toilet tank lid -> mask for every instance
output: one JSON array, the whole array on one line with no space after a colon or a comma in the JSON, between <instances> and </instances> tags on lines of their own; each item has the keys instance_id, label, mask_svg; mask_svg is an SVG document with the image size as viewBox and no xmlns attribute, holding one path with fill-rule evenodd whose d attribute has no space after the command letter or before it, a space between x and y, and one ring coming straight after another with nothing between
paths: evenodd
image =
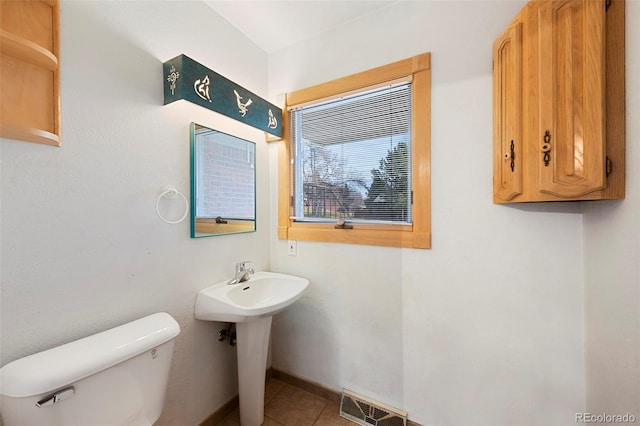
<instances>
[{"instance_id":1,"label":"toilet tank lid","mask_svg":"<svg viewBox=\"0 0 640 426\"><path fill-rule=\"evenodd\" d=\"M173 317L166 313L156 313L117 327L47 350L14 361L0 368L0 394L12 397L29 397L53 391L99 372L160 345L176 337L180 332L180 327Z\"/></svg>"}]
</instances>

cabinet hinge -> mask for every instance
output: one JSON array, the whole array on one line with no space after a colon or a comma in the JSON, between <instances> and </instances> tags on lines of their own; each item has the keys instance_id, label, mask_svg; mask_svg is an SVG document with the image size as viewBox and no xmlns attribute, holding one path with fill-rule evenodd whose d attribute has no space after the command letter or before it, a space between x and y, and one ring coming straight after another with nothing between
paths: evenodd
<instances>
[{"instance_id":1,"label":"cabinet hinge","mask_svg":"<svg viewBox=\"0 0 640 426\"><path fill-rule=\"evenodd\" d=\"M290 207L294 207L294 198L292 195L290 198Z\"/></svg>"},{"instance_id":2,"label":"cabinet hinge","mask_svg":"<svg viewBox=\"0 0 640 426\"><path fill-rule=\"evenodd\" d=\"M613 166L612 167L612 162L607 155L606 160L606 175L607 177L611 174Z\"/></svg>"},{"instance_id":3,"label":"cabinet hinge","mask_svg":"<svg viewBox=\"0 0 640 426\"><path fill-rule=\"evenodd\" d=\"M411 194L411 205L415 204L414 203L414 193L412 189Z\"/></svg>"},{"instance_id":4,"label":"cabinet hinge","mask_svg":"<svg viewBox=\"0 0 640 426\"><path fill-rule=\"evenodd\" d=\"M612 4L612 0L605 0L605 11L606 13Z\"/></svg>"}]
</instances>

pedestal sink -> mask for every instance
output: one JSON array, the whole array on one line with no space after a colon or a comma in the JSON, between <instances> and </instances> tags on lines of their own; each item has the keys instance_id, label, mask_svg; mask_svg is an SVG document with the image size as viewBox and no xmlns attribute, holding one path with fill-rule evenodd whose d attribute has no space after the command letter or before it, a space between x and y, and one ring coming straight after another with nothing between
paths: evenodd
<instances>
[{"instance_id":1,"label":"pedestal sink","mask_svg":"<svg viewBox=\"0 0 640 426\"><path fill-rule=\"evenodd\" d=\"M203 289L198 293L195 308L195 318L202 320L232 322L236 323L239 393L240 405L240 418L242 426L260 426L264 419L264 390L267 355L271 325L273 315L279 313L300 298L309 285L309 280L302 278L273 272L257 272L247 281L231 285L225 281Z\"/></svg>"}]
</instances>

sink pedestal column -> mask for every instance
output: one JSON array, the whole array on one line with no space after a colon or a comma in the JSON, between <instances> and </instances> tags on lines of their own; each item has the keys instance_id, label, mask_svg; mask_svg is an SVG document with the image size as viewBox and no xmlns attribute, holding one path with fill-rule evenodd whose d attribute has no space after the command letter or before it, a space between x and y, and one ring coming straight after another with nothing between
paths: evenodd
<instances>
[{"instance_id":1,"label":"sink pedestal column","mask_svg":"<svg viewBox=\"0 0 640 426\"><path fill-rule=\"evenodd\" d=\"M266 367L272 316L268 316L254 320L236 323L238 372L240 415L241 426L261 426L264 420L264 396Z\"/></svg>"}]
</instances>

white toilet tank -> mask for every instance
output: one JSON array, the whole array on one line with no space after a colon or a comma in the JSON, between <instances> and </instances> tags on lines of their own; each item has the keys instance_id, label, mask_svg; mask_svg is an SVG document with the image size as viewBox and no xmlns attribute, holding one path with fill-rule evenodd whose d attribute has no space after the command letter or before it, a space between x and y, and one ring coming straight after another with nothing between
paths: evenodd
<instances>
[{"instance_id":1,"label":"white toilet tank","mask_svg":"<svg viewBox=\"0 0 640 426\"><path fill-rule=\"evenodd\" d=\"M11 362L0 369L0 413L4 426L41 426L64 425L91 426L116 426L125 425L150 426L159 418L163 407L173 349L173 339L181 332L178 323L168 313L157 313L100 333Z\"/></svg>"}]
</instances>

